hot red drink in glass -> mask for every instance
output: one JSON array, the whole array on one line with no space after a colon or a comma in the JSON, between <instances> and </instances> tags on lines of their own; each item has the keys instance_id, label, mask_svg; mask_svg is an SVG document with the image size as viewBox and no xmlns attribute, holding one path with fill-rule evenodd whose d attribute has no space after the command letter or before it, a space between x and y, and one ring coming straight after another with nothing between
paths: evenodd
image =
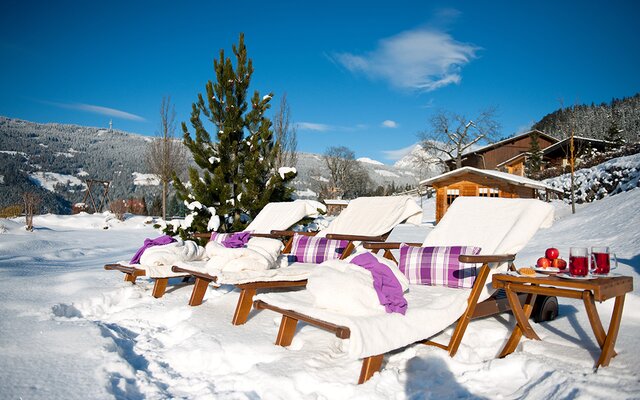
<instances>
[{"instance_id":1,"label":"hot red drink in glass","mask_svg":"<svg viewBox=\"0 0 640 400\"><path fill-rule=\"evenodd\" d=\"M589 271L589 267L588 248L570 248L569 271L572 276L586 276Z\"/></svg>"},{"instance_id":2,"label":"hot red drink in glass","mask_svg":"<svg viewBox=\"0 0 640 400\"><path fill-rule=\"evenodd\" d=\"M605 275L609 274L611 270L615 268L617 264L617 260L615 259L615 255L611 253L609 247L591 247L592 267L592 273L601 275ZM611 263L611 257L613 257L616 265L615 264L612 269Z\"/></svg>"},{"instance_id":3,"label":"hot red drink in glass","mask_svg":"<svg viewBox=\"0 0 640 400\"><path fill-rule=\"evenodd\" d=\"M594 273L599 274L608 274L610 271L610 258L608 253L593 253L594 260L595 264L594 269Z\"/></svg>"},{"instance_id":4,"label":"hot red drink in glass","mask_svg":"<svg viewBox=\"0 0 640 400\"><path fill-rule=\"evenodd\" d=\"M569 271L571 275L578 276L586 276L589 270L589 266L588 257L570 257L569 267Z\"/></svg>"}]
</instances>

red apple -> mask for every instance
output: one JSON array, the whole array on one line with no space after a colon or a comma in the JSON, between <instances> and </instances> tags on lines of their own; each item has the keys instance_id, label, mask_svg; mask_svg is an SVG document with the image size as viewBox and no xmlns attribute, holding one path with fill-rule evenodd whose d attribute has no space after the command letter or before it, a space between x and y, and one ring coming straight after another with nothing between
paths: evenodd
<instances>
[{"instance_id":1,"label":"red apple","mask_svg":"<svg viewBox=\"0 0 640 400\"><path fill-rule=\"evenodd\" d=\"M537 260L537 266L541 268L549 268L551 265L551 260L547 259L549 258L542 257Z\"/></svg>"},{"instance_id":2,"label":"red apple","mask_svg":"<svg viewBox=\"0 0 640 400\"><path fill-rule=\"evenodd\" d=\"M545 252L545 257L550 260L553 260L559 257L559 252L557 248L548 248Z\"/></svg>"},{"instance_id":3,"label":"red apple","mask_svg":"<svg viewBox=\"0 0 640 400\"><path fill-rule=\"evenodd\" d=\"M551 261L551 266L560 270L564 270L567 266L567 262L564 260L560 258L557 258Z\"/></svg>"}]
</instances>

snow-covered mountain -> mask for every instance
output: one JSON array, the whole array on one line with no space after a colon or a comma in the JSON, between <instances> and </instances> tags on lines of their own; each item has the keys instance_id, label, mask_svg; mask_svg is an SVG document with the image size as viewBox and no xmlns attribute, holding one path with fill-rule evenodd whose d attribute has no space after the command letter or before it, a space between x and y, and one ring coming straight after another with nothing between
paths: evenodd
<instances>
[{"instance_id":1,"label":"snow-covered mountain","mask_svg":"<svg viewBox=\"0 0 640 400\"><path fill-rule=\"evenodd\" d=\"M439 165L438 158L434 156L425 150L417 143L409 153L394 163L394 167L403 170L411 170L422 180L441 174L443 172L443 168Z\"/></svg>"},{"instance_id":2,"label":"snow-covered mountain","mask_svg":"<svg viewBox=\"0 0 640 400\"><path fill-rule=\"evenodd\" d=\"M330 175L323 158L321 154L305 153L299 153L297 167L298 175L293 183L299 197L312 198L316 196L320 185L329 182ZM419 175L418 170L411 168L399 168L394 165L387 165L380 162L364 157L357 159L363 168L368 172L369 176L375 185L387 186L393 182L396 186L415 185L419 182Z\"/></svg>"},{"instance_id":3,"label":"snow-covered mountain","mask_svg":"<svg viewBox=\"0 0 640 400\"><path fill-rule=\"evenodd\" d=\"M377 165L383 165L385 164L381 162L367 157L361 157L356 160L362 163L367 163Z\"/></svg>"}]
</instances>

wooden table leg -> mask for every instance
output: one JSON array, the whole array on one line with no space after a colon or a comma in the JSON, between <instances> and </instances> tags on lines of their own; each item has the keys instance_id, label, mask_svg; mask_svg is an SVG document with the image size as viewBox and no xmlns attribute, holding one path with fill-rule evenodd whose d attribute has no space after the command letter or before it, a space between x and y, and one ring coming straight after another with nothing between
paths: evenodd
<instances>
[{"instance_id":1,"label":"wooden table leg","mask_svg":"<svg viewBox=\"0 0 640 400\"><path fill-rule=\"evenodd\" d=\"M605 344L606 334L601 322L595 303L592 291L585 290L583 293L583 299L586 311L593 331L599 346L602 350ZM611 357L615 357L616 353L614 349Z\"/></svg>"},{"instance_id":2,"label":"wooden table leg","mask_svg":"<svg viewBox=\"0 0 640 400\"><path fill-rule=\"evenodd\" d=\"M596 369L600 366L608 366L611 359L615 353L614 348L618 333L625 299L625 294L616 297L613 311L607 334L604 343L601 354L596 365Z\"/></svg>"},{"instance_id":3,"label":"wooden table leg","mask_svg":"<svg viewBox=\"0 0 640 400\"><path fill-rule=\"evenodd\" d=\"M252 307L252 302L253 298L256 293L256 288L242 288L232 321L232 325L239 325L244 324L247 320Z\"/></svg>"},{"instance_id":4,"label":"wooden table leg","mask_svg":"<svg viewBox=\"0 0 640 400\"><path fill-rule=\"evenodd\" d=\"M510 289L510 285L506 285L505 290L512 312L516 318L517 322L507 342L500 353L498 357L502 358L512 353L516 348L524 332L528 338L536 340L541 340L528 322L530 316L535 302L536 296L535 294L528 294L524 305L521 305L517 294Z\"/></svg>"}]
</instances>

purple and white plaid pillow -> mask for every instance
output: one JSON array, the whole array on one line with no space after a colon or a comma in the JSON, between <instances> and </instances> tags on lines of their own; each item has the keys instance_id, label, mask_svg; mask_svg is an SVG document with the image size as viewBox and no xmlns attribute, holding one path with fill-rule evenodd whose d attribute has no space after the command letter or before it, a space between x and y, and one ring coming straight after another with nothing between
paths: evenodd
<instances>
[{"instance_id":1,"label":"purple and white plaid pillow","mask_svg":"<svg viewBox=\"0 0 640 400\"><path fill-rule=\"evenodd\" d=\"M224 244L222 242L228 239L234 233L224 233L212 232L209 241L213 241L220 244Z\"/></svg>"},{"instance_id":2,"label":"purple and white plaid pillow","mask_svg":"<svg viewBox=\"0 0 640 400\"><path fill-rule=\"evenodd\" d=\"M321 263L327 260L340 258L349 243L347 240L334 240L322 237L299 235L294 235L290 254L294 256L296 262L311 263Z\"/></svg>"},{"instance_id":3,"label":"purple and white plaid pillow","mask_svg":"<svg viewBox=\"0 0 640 400\"><path fill-rule=\"evenodd\" d=\"M459 255L478 255L481 249L473 246L459 246L417 247L405 245L400 245L400 253L399 268L407 277L411 284L419 284L445 286L453 288L472 288L476 277L476 264L459 262Z\"/></svg>"}]
</instances>

